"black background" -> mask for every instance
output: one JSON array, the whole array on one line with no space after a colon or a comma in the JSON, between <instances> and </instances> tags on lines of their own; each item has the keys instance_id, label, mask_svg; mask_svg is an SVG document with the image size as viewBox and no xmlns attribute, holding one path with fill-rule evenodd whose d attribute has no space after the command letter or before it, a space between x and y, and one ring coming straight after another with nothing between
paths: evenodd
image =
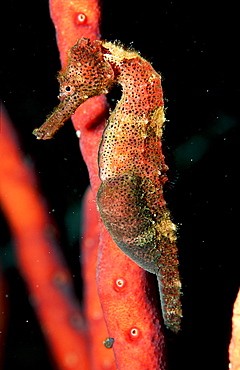
<instances>
[{"instance_id":1,"label":"black background","mask_svg":"<svg viewBox=\"0 0 240 370\"><path fill-rule=\"evenodd\" d=\"M117 39L126 45L131 45L153 64L154 68L162 74L167 118L164 139L166 159L170 168L166 196L175 220L179 225L179 245L180 265L183 287L183 304L184 316L181 334L176 337L168 335L169 357L169 369L228 369L228 346L230 338L232 306L239 287L239 253L237 201L238 190L239 104L239 22L236 2L198 1L116 1L102 0L102 38L112 41ZM34 163L43 192L49 204L49 208L61 231L60 243L75 278L76 292L81 300L81 282L79 276L79 257L78 245L81 198L88 183L88 175L78 147L78 141L70 122L61 129L54 140L43 142L37 141L31 131L42 124L46 116L57 104L58 84L55 78L60 66L54 28L49 16L48 1L27 1L10 0L1 5L1 96L18 132L26 159ZM11 240L4 217L1 217L1 244L2 261L7 279L10 308L9 328L6 343L5 369L20 368L24 370L37 369L52 369L49 355L38 324L28 300L24 285L16 266Z\"/></svg>"}]
</instances>

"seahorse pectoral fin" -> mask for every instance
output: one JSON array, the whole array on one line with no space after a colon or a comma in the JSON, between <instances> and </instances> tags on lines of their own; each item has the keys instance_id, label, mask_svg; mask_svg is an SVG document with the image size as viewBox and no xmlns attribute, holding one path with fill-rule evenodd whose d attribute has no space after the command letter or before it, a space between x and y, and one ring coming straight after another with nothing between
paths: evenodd
<instances>
[{"instance_id":1,"label":"seahorse pectoral fin","mask_svg":"<svg viewBox=\"0 0 240 370\"><path fill-rule=\"evenodd\" d=\"M37 128L33 130L33 134L35 135L37 139L43 139L41 140L51 139L59 128L64 125L64 122L70 118L75 112L78 107L85 101L87 100L87 97L83 97L85 98L78 99L74 104L70 101L63 100L60 103L47 118L46 120L40 128Z\"/></svg>"}]
</instances>

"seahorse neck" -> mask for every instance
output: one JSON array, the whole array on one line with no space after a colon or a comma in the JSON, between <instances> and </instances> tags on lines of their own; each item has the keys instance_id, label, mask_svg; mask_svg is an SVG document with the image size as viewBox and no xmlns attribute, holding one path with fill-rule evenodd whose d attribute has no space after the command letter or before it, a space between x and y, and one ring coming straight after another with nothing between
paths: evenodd
<instances>
[{"instance_id":1,"label":"seahorse neck","mask_svg":"<svg viewBox=\"0 0 240 370\"><path fill-rule=\"evenodd\" d=\"M125 115L129 113L139 117L147 117L157 108L163 105L163 98L161 84L161 78L147 61L142 58L136 51L128 50L124 50L115 44L109 43L102 44L107 52L103 54L105 59L111 66L115 75L115 81L122 86L122 96L120 101L116 108L117 111L121 106L121 112L124 106Z\"/></svg>"}]
</instances>

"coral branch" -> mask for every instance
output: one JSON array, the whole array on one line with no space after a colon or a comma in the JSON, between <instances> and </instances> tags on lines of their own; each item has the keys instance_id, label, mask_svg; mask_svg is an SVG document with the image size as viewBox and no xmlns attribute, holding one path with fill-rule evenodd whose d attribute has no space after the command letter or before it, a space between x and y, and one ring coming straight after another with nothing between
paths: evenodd
<instances>
[{"instance_id":1,"label":"coral branch","mask_svg":"<svg viewBox=\"0 0 240 370\"><path fill-rule=\"evenodd\" d=\"M106 319L110 337L114 338L114 342L113 347L115 351L117 366L118 369L147 369L151 370L160 369L166 369L165 347L165 343L160 315L156 305L157 299L150 275L134 263L123 253L118 248L105 228L101 223L100 255L98 265L98 288L101 302Z\"/></svg>"},{"instance_id":2,"label":"coral branch","mask_svg":"<svg viewBox=\"0 0 240 370\"><path fill-rule=\"evenodd\" d=\"M229 369L234 370L239 370L240 368L240 289L237 296L237 297L235 301L233 309L232 326L232 336L229 348L229 356L230 364Z\"/></svg>"},{"instance_id":3,"label":"coral branch","mask_svg":"<svg viewBox=\"0 0 240 370\"><path fill-rule=\"evenodd\" d=\"M96 273L99 239L100 233L98 219L98 213L96 209L96 204L91 189L88 189L84 198L84 217L83 228L84 232L81 247L81 254L82 272L84 284L84 300L85 316L88 323L89 335L91 345L90 350L91 364L93 370L104 370L102 369L113 370L116 368L113 352L112 348L107 348L102 344L109 337L107 330L97 290Z\"/></svg>"},{"instance_id":4,"label":"coral branch","mask_svg":"<svg viewBox=\"0 0 240 370\"><path fill-rule=\"evenodd\" d=\"M48 342L55 361L59 369L80 369L89 370L88 351L88 341L85 327L79 305L74 296L71 277L69 272L64 263L60 252L55 243L53 233L51 221L38 193L38 188L32 171L24 162L19 150L19 145L14 136L14 132L10 125L10 122L2 106L1 109L0 158L0 196L2 207L14 235L16 246L16 254L20 270L26 282L33 305L39 318L40 324Z\"/></svg>"},{"instance_id":5,"label":"coral branch","mask_svg":"<svg viewBox=\"0 0 240 370\"><path fill-rule=\"evenodd\" d=\"M99 28L100 18L100 13L99 2L96 0L50 0L50 13L56 30L58 47L63 68L66 66L68 57L68 52L71 46L73 46L79 38L84 37L88 38L92 40L100 38L100 32Z\"/></svg>"},{"instance_id":6,"label":"coral branch","mask_svg":"<svg viewBox=\"0 0 240 370\"><path fill-rule=\"evenodd\" d=\"M4 274L2 270L2 266L0 264L0 369L3 369L4 355L5 351L5 340L7 331L8 321L8 312L9 308L8 301L8 289L6 280ZM0 128L1 130L1 125Z\"/></svg>"}]
</instances>

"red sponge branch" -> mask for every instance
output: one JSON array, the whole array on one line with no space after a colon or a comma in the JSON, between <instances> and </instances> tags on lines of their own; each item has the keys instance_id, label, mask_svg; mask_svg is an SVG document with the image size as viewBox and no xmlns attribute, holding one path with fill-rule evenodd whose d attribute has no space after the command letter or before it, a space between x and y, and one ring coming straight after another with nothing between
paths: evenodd
<instances>
[{"instance_id":1,"label":"red sponge branch","mask_svg":"<svg viewBox=\"0 0 240 370\"><path fill-rule=\"evenodd\" d=\"M97 287L96 274L98 253L99 239L100 234L98 213L96 209L96 203L93 196L93 193L89 187L84 198L84 213L83 228L84 232L81 247L81 255L82 273L84 284L84 310L86 319L88 324L89 336L91 345L89 349L90 353L92 369L97 370L115 370L116 366L112 349L105 346L103 344L109 336L106 326L101 305L98 294Z\"/></svg>"},{"instance_id":2,"label":"red sponge branch","mask_svg":"<svg viewBox=\"0 0 240 370\"><path fill-rule=\"evenodd\" d=\"M52 224L42 200L34 175L30 167L25 163L9 119L5 111L1 105L0 161L0 198L2 209L6 217L15 240L16 255L18 264L27 286L34 308L58 369L72 370L89 369L88 340L86 329L79 304L75 298L71 276L64 262L60 251L54 239L54 232Z\"/></svg>"},{"instance_id":3,"label":"red sponge branch","mask_svg":"<svg viewBox=\"0 0 240 370\"><path fill-rule=\"evenodd\" d=\"M99 4L97 0L74 0L70 1L62 0L50 0L50 11L52 20L53 20L56 31L57 41L61 59L62 67L66 66L69 48L74 45L79 38L84 37L88 38L92 40L100 38L100 33L99 26L101 13L100 12Z\"/></svg>"},{"instance_id":4,"label":"red sponge branch","mask_svg":"<svg viewBox=\"0 0 240 370\"><path fill-rule=\"evenodd\" d=\"M233 309L232 324L232 335L229 348L229 358L230 362L229 369L234 370L239 370L240 368L240 289L239 291L235 301Z\"/></svg>"}]
</instances>

